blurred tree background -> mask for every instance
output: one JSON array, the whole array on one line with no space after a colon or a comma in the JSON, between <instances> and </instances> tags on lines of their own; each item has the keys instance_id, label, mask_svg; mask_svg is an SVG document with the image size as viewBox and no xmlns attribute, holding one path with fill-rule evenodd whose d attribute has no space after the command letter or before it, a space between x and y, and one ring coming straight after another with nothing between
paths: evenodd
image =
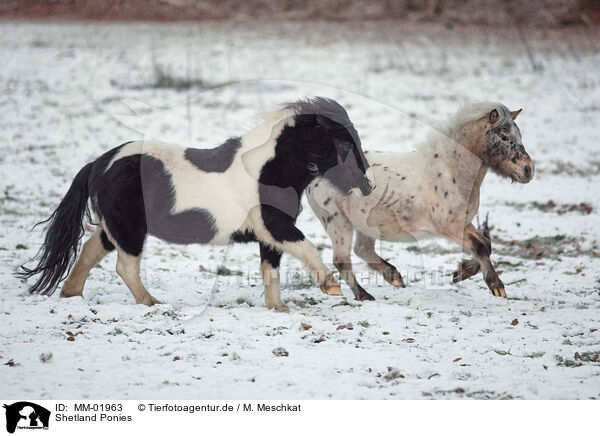
<instances>
[{"instance_id":1,"label":"blurred tree background","mask_svg":"<svg viewBox=\"0 0 600 436\"><path fill-rule=\"evenodd\" d=\"M429 20L443 22L447 24L511 25L510 19L522 24L536 26L547 26L588 25L600 22L600 0L346 0L323 0L319 1L297 0L0 0L0 17L7 19L60 19L179 21L217 19L228 19L245 20L255 18L267 18L281 20L316 20L349 21L386 19L424 21Z\"/></svg>"}]
</instances>

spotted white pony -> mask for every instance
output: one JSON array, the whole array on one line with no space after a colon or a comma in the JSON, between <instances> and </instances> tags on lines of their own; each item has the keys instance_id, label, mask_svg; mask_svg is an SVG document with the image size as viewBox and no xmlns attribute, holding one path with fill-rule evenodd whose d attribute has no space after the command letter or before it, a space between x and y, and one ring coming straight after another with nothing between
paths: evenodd
<instances>
[{"instance_id":1,"label":"spotted white pony","mask_svg":"<svg viewBox=\"0 0 600 436\"><path fill-rule=\"evenodd\" d=\"M534 175L534 164L522 145L520 130L514 121L521 110L511 112L504 105L497 103L477 103L464 108L449 122L444 130L433 135L414 152L404 153L366 152L377 181L377 188L368 196L360 198L342 193L327 180L315 179L307 189L308 200L333 242L334 264L345 281L350 285L356 299L369 300L375 299L359 285L352 271L350 255L354 231L357 235L353 251L373 269L381 273L386 281L396 286L404 287L403 279L396 268L377 254L374 248L376 240L409 242L435 236L445 237L458 243L475 258L461 262L452 279L456 282L468 278L481 270L487 285L495 296L506 297L504 286L490 262L491 246L490 240L479 232L471 223L479 208L480 187L488 170L521 183L528 183Z\"/></svg>"}]
</instances>

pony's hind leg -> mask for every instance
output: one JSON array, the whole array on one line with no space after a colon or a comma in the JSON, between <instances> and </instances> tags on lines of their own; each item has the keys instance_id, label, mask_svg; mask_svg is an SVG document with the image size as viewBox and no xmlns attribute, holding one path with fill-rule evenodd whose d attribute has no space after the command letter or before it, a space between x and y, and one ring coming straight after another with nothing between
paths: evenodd
<instances>
[{"instance_id":1,"label":"pony's hind leg","mask_svg":"<svg viewBox=\"0 0 600 436\"><path fill-rule=\"evenodd\" d=\"M88 275L91 269L110 251L114 249L114 245L108 240L102 228L98 228L92 236L83 244L81 252L61 290L60 297L68 298L66 297L82 296L83 288Z\"/></svg>"},{"instance_id":2,"label":"pony's hind leg","mask_svg":"<svg viewBox=\"0 0 600 436\"><path fill-rule=\"evenodd\" d=\"M116 271L123 280L135 298L136 303L151 306L155 304L160 304L145 288L140 279L140 269L141 253L136 256L128 254L117 246L118 257L116 267Z\"/></svg>"},{"instance_id":3,"label":"pony's hind leg","mask_svg":"<svg viewBox=\"0 0 600 436\"><path fill-rule=\"evenodd\" d=\"M281 312L289 312L289 308L280 300L279 283L280 279L279 272L279 266L282 253L279 251L264 244L260 243L260 252L261 262L260 269L265 285L265 300L268 310L273 308Z\"/></svg>"},{"instance_id":4,"label":"pony's hind leg","mask_svg":"<svg viewBox=\"0 0 600 436\"><path fill-rule=\"evenodd\" d=\"M382 274L385 280L392 285L399 287L405 287L403 279L396 267L379 256L375 251L375 239L365 235L361 232L357 232L357 236L354 248L355 253L360 257L367 262L370 268Z\"/></svg>"},{"instance_id":5,"label":"pony's hind leg","mask_svg":"<svg viewBox=\"0 0 600 436\"><path fill-rule=\"evenodd\" d=\"M351 256L351 252L353 233L353 228L350 222L341 214L337 214L326 221L326 229L332 241L334 254L333 263L340 273L341 277L350 287L356 300L375 300L375 298L364 289L358 282L352 270Z\"/></svg>"}]
</instances>

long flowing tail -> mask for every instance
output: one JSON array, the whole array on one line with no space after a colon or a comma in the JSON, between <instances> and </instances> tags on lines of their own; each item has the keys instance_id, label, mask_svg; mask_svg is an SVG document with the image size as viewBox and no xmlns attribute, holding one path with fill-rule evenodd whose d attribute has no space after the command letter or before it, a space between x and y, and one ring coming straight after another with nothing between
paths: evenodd
<instances>
[{"instance_id":1,"label":"long flowing tail","mask_svg":"<svg viewBox=\"0 0 600 436\"><path fill-rule=\"evenodd\" d=\"M66 276L74 262L77 252L79 241L84 233L83 220L85 215L89 216L89 211L87 207L87 201L89 196L88 181L92 170L93 162L83 167L75 177L68 191L57 208L47 220L43 221L37 224L50 223L46 231L44 242L39 252L33 260L38 260L38 264L35 268L31 269L21 265L23 271L16 274L18 278L26 279L41 273L41 275L35 284L31 286L30 293L38 293L46 295L51 295L59 284Z\"/></svg>"}]
</instances>

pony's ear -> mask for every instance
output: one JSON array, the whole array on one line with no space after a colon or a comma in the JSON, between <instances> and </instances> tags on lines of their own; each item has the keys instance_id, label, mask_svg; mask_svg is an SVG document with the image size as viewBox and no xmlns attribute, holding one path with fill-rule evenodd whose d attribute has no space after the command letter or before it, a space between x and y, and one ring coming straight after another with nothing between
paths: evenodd
<instances>
[{"instance_id":1,"label":"pony's ear","mask_svg":"<svg viewBox=\"0 0 600 436\"><path fill-rule=\"evenodd\" d=\"M489 120L490 124L494 124L498 121L499 117L499 114L497 110L495 109L493 109L489 114Z\"/></svg>"},{"instance_id":2,"label":"pony's ear","mask_svg":"<svg viewBox=\"0 0 600 436\"><path fill-rule=\"evenodd\" d=\"M511 111L510 114L513 120L515 120L520 113L521 113L522 109L522 108L516 111Z\"/></svg>"}]
</instances>

